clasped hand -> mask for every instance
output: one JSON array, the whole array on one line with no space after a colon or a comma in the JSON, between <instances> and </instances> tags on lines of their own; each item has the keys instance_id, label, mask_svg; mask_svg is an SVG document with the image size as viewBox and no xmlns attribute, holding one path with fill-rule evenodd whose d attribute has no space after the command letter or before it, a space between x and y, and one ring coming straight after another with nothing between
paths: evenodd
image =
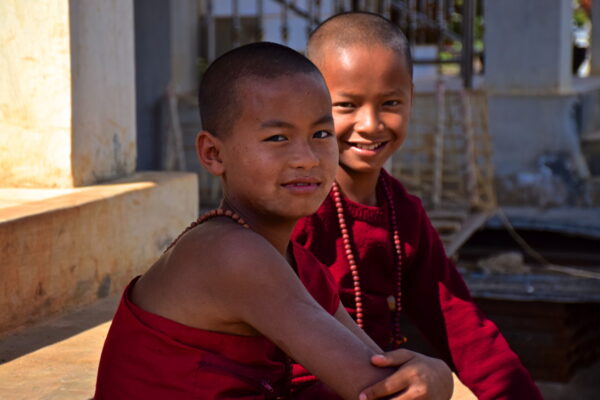
<instances>
[{"instance_id":1,"label":"clasped hand","mask_svg":"<svg viewBox=\"0 0 600 400\"><path fill-rule=\"evenodd\" d=\"M359 396L359 400L381 399L382 398L400 400L446 400L451 398L453 391L453 379L451 370L444 361L404 349L398 349L383 354L373 356L371 360L372 364L378 367L396 367L397 371L383 380L363 390Z\"/></svg>"}]
</instances>

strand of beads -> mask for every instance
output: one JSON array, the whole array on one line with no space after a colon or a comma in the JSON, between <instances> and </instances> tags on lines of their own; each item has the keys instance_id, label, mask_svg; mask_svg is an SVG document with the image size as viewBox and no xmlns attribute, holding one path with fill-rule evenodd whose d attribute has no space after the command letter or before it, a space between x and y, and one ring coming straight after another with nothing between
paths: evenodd
<instances>
[{"instance_id":1,"label":"strand of beads","mask_svg":"<svg viewBox=\"0 0 600 400\"><path fill-rule=\"evenodd\" d=\"M363 328L364 325L363 320L364 315L362 293L359 274L355 256L353 254L349 231L345 219L343 204L340 189L337 183L334 183L332 189L333 196L342 237L345 254L348 262L352 277L356 312L356 322L359 327ZM391 192L386 182L382 179L390 212L391 219L392 237L394 245L394 250L396 258L396 294L394 302L394 323L393 342L396 347L406 342L407 338L401 335L400 316L401 309L402 279L402 271L403 257L402 244L399 233L397 219Z\"/></svg>"},{"instance_id":2,"label":"strand of beads","mask_svg":"<svg viewBox=\"0 0 600 400\"><path fill-rule=\"evenodd\" d=\"M200 224L212 218L221 216L225 216L230 218L237 223L245 228L249 228L249 226L240 215L232 211L219 208L209 211L198 218L196 225Z\"/></svg>"},{"instance_id":3,"label":"strand of beads","mask_svg":"<svg viewBox=\"0 0 600 400\"><path fill-rule=\"evenodd\" d=\"M396 258L396 288L394 330L393 340L396 347L406 342L408 339L401 334L400 317L402 306L401 300L402 294L402 274L403 254L402 245L399 233L395 207L394 206L391 190L386 182L382 178L382 182L385 190L391 217L391 226L393 230L393 240Z\"/></svg>"},{"instance_id":4,"label":"strand of beads","mask_svg":"<svg viewBox=\"0 0 600 400\"><path fill-rule=\"evenodd\" d=\"M363 312L362 293L360 283L360 278L352 249L347 225L346 225L343 206L340 191L338 184L335 181L332 188L332 191L336 208L339 225L341 230L344 249L351 273L353 281L356 315L356 322L359 327L363 329Z\"/></svg>"},{"instance_id":5,"label":"strand of beads","mask_svg":"<svg viewBox=\"0 0 600 400\"><path fill-rule=\"evenodd\" d=\"M218 208L207 212L194 221L169 245L165 251L166 252L186 233L190 230L202 223L212 218L223 216L231 218L234 221L245 228L249 228L249 226L240 215L230 210L226 210L221 208Z\"/></svg>"}]
</instances>

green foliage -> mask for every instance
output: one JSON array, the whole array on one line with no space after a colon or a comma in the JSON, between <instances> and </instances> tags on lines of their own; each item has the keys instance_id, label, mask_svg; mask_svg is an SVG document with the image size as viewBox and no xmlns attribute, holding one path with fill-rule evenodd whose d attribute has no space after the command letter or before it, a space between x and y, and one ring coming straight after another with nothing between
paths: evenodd
<instances>
[{"instance_id":1,"label":"green foliage","mask_svg":"<svg viewBox=\"0 0 600 400\"><path fill-rule=\"evenodd\" d=\"M590 17L587 12L582 5L582 0L573 0L573 24L577 27L581 28L585 25L590 23ZM586 2L589 6L590 2Z\"/></svg>"},{"instance_id":2,"label":"green foliage","mask_svg":"<svg viewBox=\"0 0 600 400\"><path fill-rule=\"evenodd\" d=\"M484 48L484 33L485 27L484 22L484 18L482 14L482 7L481 0L478 0L476 7L476 15L474 19L474 48L476 52L482 52ZM456 11L450 17L449 28L454 32L462 36L462 20L463 22L462 12L463 0L456 0L455 4L456 6ZM455 42L450 45L451 51L460 51L462 46L461 42Z\"/></svg>"},{"instance_id":3,"label":"green foliage","mask_svg":"<svg viewBox=\"0 0 600 400\"><path fill-rule=\"evenodd\" d=\"M576 9L575 9L573 13L573 23L578 27L582 27L587 23L589 22L589 18L586 12L580 7Z\"/></svg>"},{"instance_id":4,"label":"green foliage","mask_svg":"<svg viewBox=\"0 0 600 400\"><path fill-rule=\"evenodd\" d=\"M196 65L198 76L201 77L208 67L209 66L209 62L204 58L202 57L198 57L196 61Z\"/></svg>"}]
</instances>

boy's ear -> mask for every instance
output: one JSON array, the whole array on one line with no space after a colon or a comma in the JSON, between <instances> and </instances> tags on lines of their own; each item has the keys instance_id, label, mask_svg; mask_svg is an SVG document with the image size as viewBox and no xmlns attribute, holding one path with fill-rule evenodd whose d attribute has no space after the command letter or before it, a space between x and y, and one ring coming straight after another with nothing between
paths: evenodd
<instances>
[{"instance_id":1,"label":"boy's ear","mask_svg":"<svg viewBox=\"0 0 600 400\"><path fill-rule=\"evenodd\" d=\"M225 169L222 158L222 154L223 144L221 140L210 133L210 132L203 130L198 133L195 141L196 153L200 162L212 175L219 176L223 175Z\"/></svg>"}]
</instances>

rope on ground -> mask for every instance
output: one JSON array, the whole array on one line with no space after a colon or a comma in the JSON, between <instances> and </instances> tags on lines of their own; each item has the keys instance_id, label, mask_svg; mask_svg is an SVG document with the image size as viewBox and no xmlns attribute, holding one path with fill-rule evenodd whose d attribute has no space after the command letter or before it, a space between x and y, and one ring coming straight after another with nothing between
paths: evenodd
<instances>
[{"instance_id":1,"label":"rope on ground","mask_svg":"<svg viewBox=\"0 0 600 400\"><path fill-rule=\"evenodd\" d=\"M543 268L548 270L582 278L595 279L600 279L600 273L593 272L571 267L560 266L551 263L542 256L539 252L532 248L516 230L502 209L498 206L497 213L503 225L510 235L525 252L527 254L541 264L540 268Z\"/></svg>"}]
</instances>

